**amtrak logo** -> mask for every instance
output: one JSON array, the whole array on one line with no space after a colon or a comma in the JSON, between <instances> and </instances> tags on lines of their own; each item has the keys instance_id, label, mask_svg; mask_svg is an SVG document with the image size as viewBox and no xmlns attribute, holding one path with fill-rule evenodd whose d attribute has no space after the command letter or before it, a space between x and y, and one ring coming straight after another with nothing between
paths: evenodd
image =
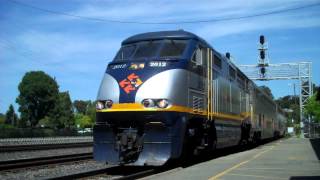
<instances>
[{"instance_id":1,"label":"amtrak logo","mask_svg":"<svg viewBox=\"0 0 320 180\"><path fill-rule=\"evenodd\" d=\"M134 73L131 74L125 79L120 82L119 83L120 87L128 94L130 94L131 91L134 91L143 83L139 77L139 76Z\"/></svg>"}]
</instances>

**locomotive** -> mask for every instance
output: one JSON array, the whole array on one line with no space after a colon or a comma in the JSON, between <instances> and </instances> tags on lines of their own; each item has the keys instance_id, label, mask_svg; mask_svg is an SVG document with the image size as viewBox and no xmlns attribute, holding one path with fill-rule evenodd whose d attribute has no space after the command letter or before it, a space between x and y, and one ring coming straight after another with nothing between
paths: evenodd
<instances>
[{"instance_id":1,"label":"locomotive","mask_svg":"<svg viewBox=\"0 0 320 180\"><path fill-rule=\"evenodd\" d=\"M96 123L93 130L94 138L94 160L114 164L147 165L159 166L171 159L176 159L186 152L194 154L198 154L205 150L212 150L284 135L285 129L285 117L274 101L263 92L242 72L229 60L230 54L223 55L216 51L204 40L195 34L183 30L142 33L132 36L123 41L120 48L112 62L109 63L105 72L97 95L96 114Z\"/></svg>"}]
</instances>

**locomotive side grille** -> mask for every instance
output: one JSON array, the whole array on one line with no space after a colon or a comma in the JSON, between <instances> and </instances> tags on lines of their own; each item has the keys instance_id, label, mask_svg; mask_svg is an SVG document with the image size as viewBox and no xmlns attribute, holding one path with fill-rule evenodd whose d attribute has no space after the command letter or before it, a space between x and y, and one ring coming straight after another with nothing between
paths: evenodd
<instances>
[{"instance_id":1,"label":"locomotive side grille","mask_svg":"<svg viewBox=\"0 0 320 180\"><path fill-rule=\"evenodd\" d=\"M193 96L193 105L192 103L193 107L192 105L193 109L193 112L198 113L202 113L204 108L203 106L204 102L203 103L203 98L197 97L198 96Z\"/></svg>"}]
</instances>

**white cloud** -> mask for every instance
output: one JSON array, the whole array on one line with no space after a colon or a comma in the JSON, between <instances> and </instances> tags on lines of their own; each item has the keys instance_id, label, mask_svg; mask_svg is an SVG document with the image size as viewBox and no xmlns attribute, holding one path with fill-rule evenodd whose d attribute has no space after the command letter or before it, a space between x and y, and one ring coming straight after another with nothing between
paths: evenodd
<instances>
[{"instance_id":1,"label":"white cloud","mask_svg":"<svg viewBox=\"0 0 320 180\"><path fill-rule=\"evenodd\" d=\"M224 17L234 17L248 15L284 9L310 4L317 2L316 0L310 0L307 2L299 0L284 0L280 1L276 0L261 1L251 0L242 1L236 0L214 1L210 0L200 1L188 0L190 1L172 1L168 0L164 1L128 1L112 1L112 3L105 1L99 1L94 3L78 5L72 10L66 11L60 10L56 6L49 9L57 12L62 11L67 14L84 17L111 20L129 21L152 22L165 22L186 21L199 20L214 19ZM55 14L50 14L40 19L48 21L74 20L78 20L78 18L63 15L59 16Z\"/></svg>"},{"instance_id":2,"label":"white cloud","mask_svg":"<svg viewBox=\"0 0 320 180\"><path fill-rule=\"evenodd\" d=\"M237 34L253 31L261 30L266 31L266 30L283 29L308 28L307 27L320 27L320 14L318 11L316 14L313 12L302 12L300 13L292 13L277 15L267 16L233 21L219 22L212 24L206 24L198 28L194 28L194 33L198 34L206 39L211 39L220 37L228 35Z\"/></svg>"},{"instance_id":3,"label":"white cloud","mask_svg":"<svg viewBox=\"0 0 320 180\"><path fill-rule=\"evenodd\" d=\"M120 40L115 38L110 38L98 39L93 37L83 36L77 34L73 35L68 33L46 32L37 32L33 31L31 32L27 32L16 37L16 41L22 49L26 49L29 51L33 52L33 54L39 58L46 58L42 60L48 64L53 63L53 64L58 63L68 62L77 63L75 57L78 58L84 55L95 53L109 52L120 46Z\"/></svg>"}]
</instances>

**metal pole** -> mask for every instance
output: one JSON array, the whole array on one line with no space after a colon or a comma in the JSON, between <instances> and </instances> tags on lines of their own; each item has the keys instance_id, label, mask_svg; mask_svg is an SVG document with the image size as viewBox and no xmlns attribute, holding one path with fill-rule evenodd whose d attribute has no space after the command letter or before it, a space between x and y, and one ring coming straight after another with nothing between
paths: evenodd
<instances>
[{"instance_id":1,"label":"metal pole","mask_svg":"<svg viewBox=\"0 0 320 180\"><path fill-rule=\"evenodd\" d=\"M295 83L293 83L294 93L294 102L296 106L296 88Z\"/></svg>"},{"instance_id":2,"label":"metal pole","mask_svg":"<svg viewBox=\"0 0 320 180\"><path fill-rule=\"evenodd\" d=\"M309 77L308 75L309 79L308 78L309 82L309 98L311 98L313 94L313 87L312 80L312 76L311 71L312 73L311 64L310 62L308 65L308 73ZM311 126L310 128L311 124L311 121L312 117L311 119L310 115L308 115L309 117L309 136L311 133L311 128L310 130Z\"/></svg>"},{"instance_id":3,"label":"metal pole","mask_svg":"<svg viewBox=\"0 0 320 180\"><path fill-rule=\"evenodd\" d=\"M302 138L304 133L303 128L304 128L303 117L302 102L302 88L303 84L302 80L303 82L301 75L301 64L298 65L298 70L300 85L299 101L300 109L300 119L299 123L300 123L301 132Z\"/></svg>"}]
</instances>

